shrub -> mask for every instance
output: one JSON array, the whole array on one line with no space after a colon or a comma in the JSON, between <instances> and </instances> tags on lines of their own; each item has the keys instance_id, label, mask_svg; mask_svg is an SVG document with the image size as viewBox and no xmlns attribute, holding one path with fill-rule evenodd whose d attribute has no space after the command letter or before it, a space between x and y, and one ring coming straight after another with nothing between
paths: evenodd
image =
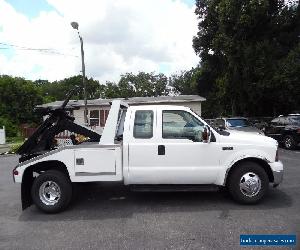
<instances>
[{"instance_id":1,"label":"shrub","mask_svg":"<svg viewBox=\"0 0 300 250\"><path fill-rule=\"evenodd\" d=\"M18 128L11 120L6 117L0 116L0 127L1 129L4 125L5 126L5 130L7 138L8 137L13 137L17 136L18 132Z\"/></svg>"},{"instance_id":2,"label":"shrub","mask_svg":"<svg viewBox=\"0 0 300 250\"><path fill-rule=\"evenodd\" d=\"M10 148L9 153L15 153L23 143L16 143L18 144L13 144Z\"/></svg>"}]
</instances>

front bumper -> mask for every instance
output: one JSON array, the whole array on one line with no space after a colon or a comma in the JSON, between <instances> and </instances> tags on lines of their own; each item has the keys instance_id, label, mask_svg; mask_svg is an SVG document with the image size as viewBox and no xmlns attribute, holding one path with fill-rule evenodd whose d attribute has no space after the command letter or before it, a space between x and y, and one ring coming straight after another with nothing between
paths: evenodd
<instances>
[{"instance_id":1,"label":"front bumper","mask_svg":"<svg viewBox=\"0 0 300 250\"><path fill-rule=\"evenodd\" d=\"M282 182L283 178L283 170L279 171L273 171L274 180L273 185L273 187L276 187Z\"/></svg>"},{"instance_id":2,"label":"front bumper","mask_svg":"<svg viewBox=\"0 0 300 250\"><path fill-rule=\"evenodd\" d=\"M277 161L279 162L269 163L269 164L272 170L274 179L273 184L274 187L277 187L283 180L283 165L281 161Z\"/></svg>"}]
</instances>

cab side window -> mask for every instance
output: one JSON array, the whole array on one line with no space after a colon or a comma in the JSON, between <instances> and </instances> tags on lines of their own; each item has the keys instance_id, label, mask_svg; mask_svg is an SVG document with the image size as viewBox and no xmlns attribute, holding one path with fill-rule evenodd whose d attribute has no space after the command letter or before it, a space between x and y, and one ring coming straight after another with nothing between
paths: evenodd
<instances>
[{"instance_id":1,"label":"cab side window","mask_svg":"<svg viewBox=\"0 0 300 250\"><path fill-rule=\"evenodd\" d=\"M133 133L134 138L147 139L152 138L153 136L153 111L149 110L139 110L135 112L134 126Z\"/></svg>"},{"instance_id":2,"label":"cab side window","mask_svg":"<svg viewBox=\"0 0 300 250\"><path fill-rule=\"evenodd\" d=\"M191 114L185 111L175 110L164 110L162 116L163 124L162 133L162 137L166 139L187 139L198 142L202 141L202 133L204 130L204 124L197 119Z\"/></svg>"}]
</instances>

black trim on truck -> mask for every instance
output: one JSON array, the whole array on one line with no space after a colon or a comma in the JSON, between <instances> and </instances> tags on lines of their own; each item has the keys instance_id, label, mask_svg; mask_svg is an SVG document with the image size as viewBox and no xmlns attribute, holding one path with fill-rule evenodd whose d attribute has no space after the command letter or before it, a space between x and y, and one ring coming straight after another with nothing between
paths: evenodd
<instances>
[{"instance_id":1,"label":"black trim on truck","mask_svg":"<svg viewBox=\"0 0 300 250\"><path fill-rule=\"evenodd\" d=\"M24 210L33 204L32 198L31 195L31 189L34 179L34 178L31 171L25 171L23 175L21 186L21 196L22 206L22 210Z\"/></svg>"}]
</instances>

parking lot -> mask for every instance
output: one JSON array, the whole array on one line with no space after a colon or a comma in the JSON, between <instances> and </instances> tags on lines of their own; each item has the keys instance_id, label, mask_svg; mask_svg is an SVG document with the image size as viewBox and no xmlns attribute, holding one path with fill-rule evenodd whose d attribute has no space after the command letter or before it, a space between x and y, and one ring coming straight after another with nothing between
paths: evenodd
<instances>
[{"instance_id":1,"label":"parking lot","mask_svg":"<svg viewBox=\"0 0 300 250\"><path fill-rule=\"evenodd\" d=\"M18 160L16 156L0 156L0 249L240 249L239 238L241 234L297 234L298 246L294 249L300 249L300 149L292 151L280 150L280 157L284 164L285 170L284 182L276 189L270 188L269 194L263 202L257 205L248 206L234 203L226 192L168 193L134 193L121 186L90 184L81 185L78 197L68 210L59 214L50 215L42 213L33 206L24 211L21 210L20 191L20 185L13 183L11 172Z\"/></svg>"}]
</instances>

